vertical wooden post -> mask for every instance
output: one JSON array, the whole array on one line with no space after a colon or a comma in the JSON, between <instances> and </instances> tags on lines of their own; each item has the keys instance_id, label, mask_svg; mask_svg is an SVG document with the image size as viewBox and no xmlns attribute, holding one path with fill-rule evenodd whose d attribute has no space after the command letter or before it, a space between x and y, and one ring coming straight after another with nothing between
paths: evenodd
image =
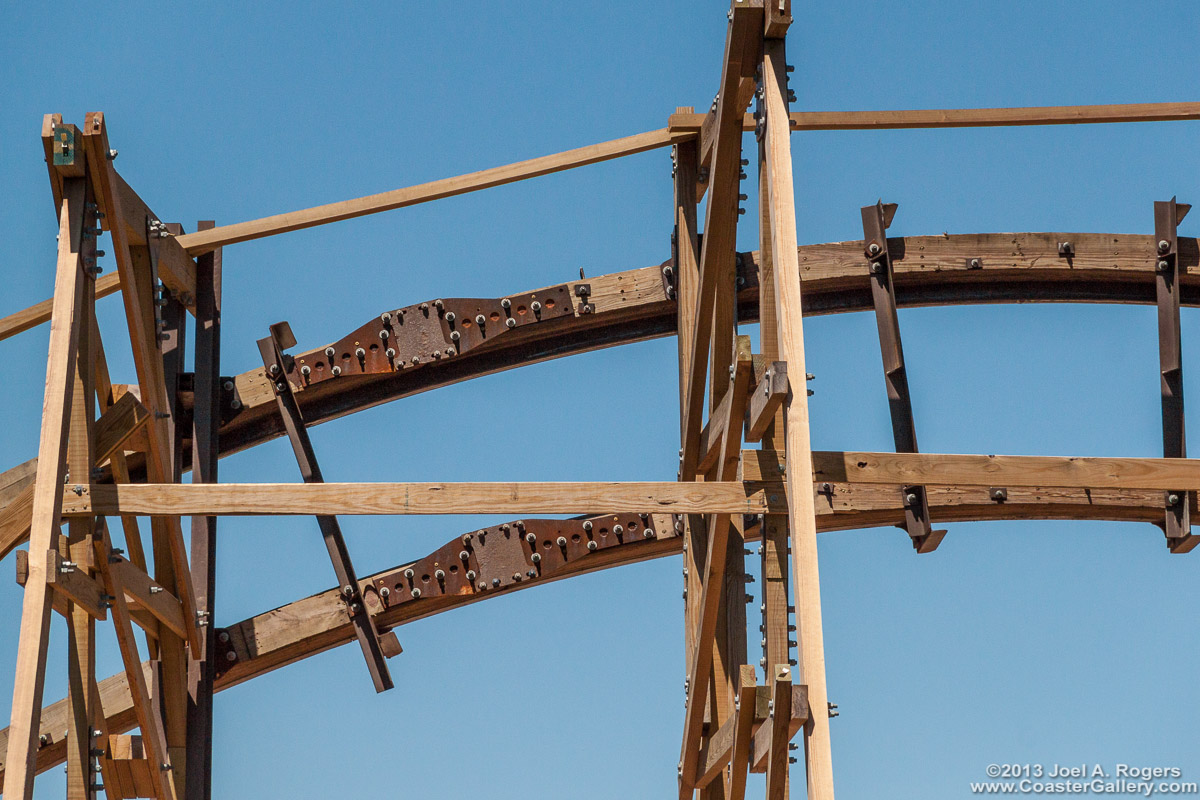
<instances>
[{"instance_id":1,"label":"vertical wooden post","mask_svg":"<svg viewBox=\"0 0 1200 800\"><path fill-rule=\"evenodd\" d=\"M214 615L215 611L216 517L196 516L191 519L191 578L196 594L198 611L202 616L203 648L190 665L187 728L188 742L186 800L211 800L213 695L215 638ZM192 458L192 481L199 483L216 483L218 472L220 405L220 343L222 250L218 248L197 258L197 279ZM205 231L215 226L215 221L200 221L196 229Z\"/></svg>"},{"instance_id":2,"label":"vertical wooden post","mask_svg":"<svg viewBox=\"0 0 1200 800\"><path fill-rule=\"evenodd\" d=\"M41 711L52 597L46 578L47 553L58 545L70 404L78 350L80 313L84 285L81 266L86 179L70 178L63 181L63 199L60 212L58 253L37 472L31 519L29 570L24 593L5 770L5 800L32 798L39 721Z\"/></svg>"},{"instance_id":3,"label":"vertical wooden post","mask_svg":"<svg viewBox=\"0 0 1200 800\"><path fill-rule=\"evenodd\" d=\"M777 298L780 356L787 362L791 385L785 405L786 482L791 529L792 563L800 658L801 681L807 685L811 712L805 731L809 799L832 800L834 794L823 639L807 394L803 377L806 373L802 323L802 297L798 258L788 108L785 48L783 39L771 39L764 42L762 80L764 96L766 169L771 237L771 252L774 262Z\"/></svg>"},{"instance_id":4,"label":"vertical wooden post","mask_svg":"<svg viewBox=\"0 0 1200 800\"><path fill-rule=\"evenodd\" d=\"M86 610L68 602L68 675L67 800L92 800L95 796L96 775L92 769L93 732L99 712L91 689L95 683L95 620ZM90 336L94 311L95 289L94 275L85 267L95 263L95 237L84 237L81 252L83 264L81 303L77 310L78 345L72 392L67 457L69 477L78 484L90 483L94 459L94 346ZM90 577L94 577L94 518L71 518L68 528L68 540L59 544L64 560L75 563L77 569ZM84 227L95 228L96 215L89 195L85 194Z\"/></svg>"},{"instance_id":5,"label":"vertical wooden post","mask_svg":"<svg viewBox=\"0 0 1200 800\"><path fill-rule=\"evenodd\" d=\"M764 681L773 682L780 666L791 664L788 603L789 592L788 569L788 517L777 515L762 515L760 557L762 582L761 591L761 638ZM780 360L777 297L771 242L769 183L764 135L758 139L759 191L759 306L760 348L764 361L768 364ZM784 414L780 408L762 436L762 449L775 453L785 451ZM790 796L786 759L782 764L777 761L768 761L768 786L782 786L783 797ZM772 771L783 768L783 776L774 775Z\"/></svg>"}]
</instances>

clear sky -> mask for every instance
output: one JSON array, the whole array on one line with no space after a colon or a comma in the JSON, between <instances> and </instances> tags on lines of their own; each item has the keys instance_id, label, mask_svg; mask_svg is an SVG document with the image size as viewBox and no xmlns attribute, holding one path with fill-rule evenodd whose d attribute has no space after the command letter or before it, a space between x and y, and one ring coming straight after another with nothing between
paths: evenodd
<instances>
[{"instance_id":1,"label":"clear sky","mask_svg":"<svg viewBox=\"0 0 1200 800\"><path fill-rule=\"evenodd\" d=\"M662 127L676 105L707 106L717 87L726 20L723 2L457 3L74 4L5 4L0 11L0 259L5 277L0 315L49 297L56 227L38 135L42 114L105 111L120 171L164 220L233 222L386 190ZM1062 522L956 523L935 555L917 557L898 529L823 534L820 550L829 693L842 712L831 724L839 798L959 798L992 762L1172 765L1199 781L1196 607L1200 600L1200 554L1168 556L1161 532L1149 524ZM550 584L399 628L404 654L390 662L397 688L376 697L356 646L342 647L220 694L216 702L215 797L665 797L673 791L683 716L683 637L679 557ZM660 262L670 254L670 155L656 152L450 200L225 248L224 372L251 369L268 324L287 318L304 348L335 340L383 310L445 295L491 297ZM843 1L797 4L789 46L799 110L843 110L1117 103L1197 99L1196 3ZM1152 201L1200 202L1198 122L1098 126L792 135L800 243L861 239L859 208L880 198L900 204L893 235L1011 231L1153 232ZM667 338L515 370L386 405L312 430L327 480L673 480L678 443L676 343ZM1150 306L1004 305L900 312L920 444L929 452L1147 456L1161 455L1155 316ZM887 451L892 445L874 321L869 313L806 321L814 448ZM224 519L220 526L218 624L225 625L332 586L334 578L313 519ZM35 455L48 329L0 342L1 469ZM348 518L342 524L361 575L426 554L481 518ZM298 481L288 444L278 440L221 462L224 481ZM0 585L0 719L7 719L22 592L10 579ZM133 380L118 299L98 304L116 379ZM1200 400L1200 316L1183 310L1185 392L1194 411ZM63 696L65 630L55 622L46 701ZM120 666L109 627L103 626L102 675ZM741 249L758 247L752 203L738 236ZM60 796L62 769L39 778L39 796ZM1200 232L1200 212L1183 223L1181 235Z\"/></svg>"}]
</instances>

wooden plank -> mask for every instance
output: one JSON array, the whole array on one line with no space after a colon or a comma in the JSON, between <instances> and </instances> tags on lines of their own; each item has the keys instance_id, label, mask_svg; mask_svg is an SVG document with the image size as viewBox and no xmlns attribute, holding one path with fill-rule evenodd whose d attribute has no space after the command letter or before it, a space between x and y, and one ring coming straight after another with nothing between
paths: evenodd
<instances>
[{"instance_id":1,"label":"wooden plank","mask_svg":"<svg viewBox=\"0 0 1200 800\"><path fill-rule=\"evenodd\" d=\"M738 704L736 716L730 720L734 725L734 733L731 745L731 763L725 796L731 800L744 800L745 794L753 726L755 722L754 712L756 684L754 667L743 664L739 672Z\"/></svg>"},{"instance_id":2,"label":"wooden plank","mask_svg":"<svg viewBox=\"0 0 1200 800\"><path fill-rule=\"evenodd\" d=\"M99 546L101 569L107 591L112 597L111 609L114 627L128 683L130 697L137 723L142 733L142 742L148 762L160 768L149 770L149 780L153 789L152 796L165 800L176 800L175 784L168 776L171 765L163 723L158 707L150 693L137 648L124 587L107 563L112 549L107 532L101 527L102 540Z\"/></svg>"},{"instance_id":3,"label":"wooden plank","mask_svg":"<svg viewBox=\"0 0 1200 800\"><path fill-rule=\"evenodd\" d=\"M46 580L53 590L88 613L94 619L107 620L107 607L106 596L102 586L77 567L68 565L57 550L47 551Z\"/></svg>"},{"instance_id":4,"label":"wooden plank","mask_svg":"<svg viewBox=\"0 0 1200 800\"><path fill-rule=\"evenodd\" d=\"M1160 537L1152 536L1144 524L1162 519L1163 492L1150 490L1120 490L1012 488L1005 503L990 500L988 489L976 487L930 487L930 504L940 517L954 522L1011 519L1086 519L1143 522L1126 530L1158 548ZM333 588L227 626L246 644L233 668L214 684L218 692L353 640L354 634L346 619L338 588ZM818 529L823 532L893 526L904 519L897 485L889 486L829 484L828 492L820 482L813 487L817 499ZM683 539L672 531L669 518L655 519L656 542L640 549L615 548L603 559L579 561L573 570L561 574L565 577L681 554ZM503 594L482 593L411 602L380 613L379 624L395 627ZM41 772L63 762L65 751L61 737L65 724L65 700L46 707L40 729L49 743L38 751L37 771ZM136 725L123 672L99 683L111 730L127 731ZM754 473L769 474L762 468L768 457L781 464L782 460L778 453L756 450L744 452ZM765 769L765 748L757 751L753 771ZM362 579L364 585L381 575L403 568L403 563ZM6 749L8 730L0 730L0 752ZM543 582L525 582L517 591L540 586ZM793 726L801 717L793 704ZM751 528L747 539L754 539L758 532ZM803 692L804 686L794 686L794 693Z\"/></svg>"},{"instance_id":5,"label":"wooden plank","mask_svg":"<svg viewBox=\"0 0 1200 800\"><path fill-rule=\"evenodd\" d=\"M896 129L987 127L1142 122L1183 121L1200 119L1200 102L1153 103L1000 108L792 112L789 116L790 128L794 131L874 130ZM677 113L670 116L669 129L675 131L700 133L707 115ZM743 130L754 130L753 115L746 114L743 121Z\"/></svg>"},{"instance_id":6,"label":"wooden plank","mask_svg":"<svg viewBox=\"0 0 1200 800\"><path fill-rule=\"evenodd\" d=\"M745 424L745 441L756 442L761 440L769 427L775 420L776 413L781 407L788 393L788 380L786 362L774 361L767 369L751 393Z\"/></svg>"},{"instance_id":7,"label":"wooden plank","mask_svg":"<svg viewBox=\"0 0 1200 800\"><path fill-rule=\"evenodd\" d=\"M32 797L37 744L37 723L41 711L52 595L46 579L44 553L57 548L72 383L74 378L84 286L81 259L86 183L82 178L64 180L55 286L36 481L32 503L31 550L36 556L29 561L29 578L24 591L15 677L10 731L5 762L8 800Z\"/></svg>"},{"instance_id":8,"label":"wooden plank","mask_svg":"<svg viewBox=\"0 0 1200 800\"><path fill-rule=\"evenodd\" d=\"M156 263L158 276L175 297L191 312L195 313L196 277L196 263L185 251L174 236L158 237L147 240L147 220L161 220L115 170L111 171L112 190L116 196L125 236L131 246L147 246L155 249ZM105 221L111 223L112 216ZM106 223L105 229L112 230Z\"/></svg>"},{"instance_id":9,"label":"wooden plank","mask_svg":"<svg viewBox=\"0 0 1200 800\"><path fill-rule=\"evenodd\" d=\"M134 434L142 428L150 418L149 412L131 392L122 396L106 410L96 422L95 436L96 440L95 464L102 464Z\"/></svg>"},{"instance_id":10,"label":"wooden plank","mask_svg":"<svg viewBox=\"0 0 1200 800\"><path fill-rule=\"evenodd\" d=\"M191 579L195 590L198 610L205 622L201 627L204 635L203 652L193 655L188 680L186 797L190 800L212 800L213 705L215 662L208 654L215 652L216 516L193 516L191 520ZM196 483L216 483L218 474L221 387L220 373L222 261L222 248L217 248L197 258L197 281L192 453L192 480ZM216 226L213 220L198 221L197 230L207 230Z\"/></svg>"},{"instance_id":11,"label":"wooden plank","mask_svg":"<svg viewBox=\"0 0 1200 800\"><path fill-rule=\"evenodd\" d=\"M53 300L49 299L14 313L0 319L0 341L38 326L50 320ZM112 294L120 290L120 279L118 273L113 272L96 279L96 297L101 298Z\"/></svg>"},{"instance_id":12,"label":"wooden plank","mask_svg":"<svg viewBox=\"0 0 1200 800\"><path fill-rule=\"evenodd\" d=\"M738 0L731 10L716 111L717 131L709 177L710 186L700 258L696 311L691 339L691 359L687 367L688 374L681 480L692 481L697 473L699 438L701 431L709 352L718 279L732 267L735 254L741 139L737 121L742 111L736 98L738 83L742 73L746 39L761 37L762 9Z\"/></svg>"},{"instance_id":13,"label":"wooden plank","mask_svg":"<svg viewBox=\"0 0 1200 800\"><path fill-rule=\"evenodd\" d=\"M778 483L748 484L732 481L679 484L675 482L419 483L236 484L153 484L97 485L84 488L81 496L71 489L63 490L65 516L132 514L141 516L216 515L387 515L485 513L590 513L600 508L606 511L652 511L662 513L780 513L785 507Z\"/></svg>"},{"instance_id":14,"label":"wooden plank","mask_svg":"<svg viewBox=\"0 0 1200 800\"><path fill-rule=\"evenodd\" d=\"M754 734L750 755L750 771L758 773L767 772L771 745L775 735L772 724L769 720L759 727ZM791 688L791 703L787 739L793 738L807 724L810 714L806 687L794 685ZM787 773L785 760L782 772Z\"/></svg>"},{"instance_id":15,"label":"wooden plank","mask_svg":"<svg viewBox=\"0 0 1200 800\"><path fill-rule=\"evenodd\" d=\"M1055 457L1019 456L819 452L813 455L814 480L875 484L920 483L948 485L990 487L1022 486L1111 488L1116 489L1175 489L1191 491L1200 488L1200 459Z\"/></svg>"},{"instance_id":16,"label":"wooden plank","mask_svg":"<svg viewBox=\"0 0 1200 800\"><path fill-rule=\"evenodd\" d=\"M493 187L672 145L690 137L661 129L521 162L387 192L215 228L178 237L178 243L191 255L197 255L221 246L395 209Z\"/></svg>"},{"instance_id":17,"label":"wooden plank","mask_svg":"<svg viewBox=\"0 0 1200 800\"><path fill-rule=\"evenodd\" d=\"M181 604L178 599L131 562L118 556L111 556L109 569L126 592L127 596L136 602L138 608L146 611L180 638L186 638L186 628Z\"/></svg>"},{"instance_id":18,"label":"wooden plank","mask_svg":"<svg viewBox=\"0 0 1200 800\"><path fill-rule=\"evenodd\" d=\"M709 539L703 568L694 637L694 650L691 658L687 683L687 703L681 749L680 800L691 795L700 755L700 746L710 681L714 674L714 660L722 648L716 641L723 608L721 601L726 592L726 567L730 553L730 520L727 514L717 513L708 519L707 528ZM728 480L737 470L737 451L740 446L741 426L737 423L743 418L751 365L748 342L739 337L740 352L727 394L731 400L725 411L728 415L721 450L714 472L717 481ZM680 486L715 486L717 482L704 481ZM744 616L738 623L744 629ZM726 689L718 685L718 693ZM725 720L716 719L718 726Z\"/></svg>"},{"instance_id":19,"label":"wooden plank","mask_svg":"<svg viewBox=\"0 0 1200 800\"><path fill-rule=\"evenodd\" d=\"M134 261L144 253L132 251L124 225L114 225L110 231L115 255L125 288L122 292L142 401L153 415L149 426L150 452L146 464L148 478L158 483L174 478L169 456L173 443L166 421L174 411L173 404L167 395L158 331L154 322L148 264ZM160 525L160 535L156 537L157 550L168 551L176 580L163 582L171 585L183 605L188 634L187 641L193 652L200 652L202 644L196 621L196 608L187 555L178 518L166 518ZM117 189L117 178L106 155L109 148L103 113L94 112L87 114L83 138L95 168L91 174L97 197L103 197L110 218L124 219L123 199Z\"/></svg>"},{"instance_id":20,"label":"wooden plank","mask_svg":"<svg viewBox=\"0 0 1200 800\"><path fill-rule=\"evenodd\" d=\"M767 743L768 763L767 772L768 776L766 796L768 800L786 800L788 789L788 743L790 739L790 701L793 695L790 669L785 666L780 666L772 682L773 692L772 709L769 720L770 737ZM763 728L769 727L765 723Z\"/></svg>"},{"instance_id":21,"label":"wooden plank","mask_svg":"<svg viewBox=\"0 0 1200 800\"><path fill-rule=\"evenodd\" d=\"M772 39L764 43L762 68L766 169L769 203L771 250L775 263L780 355L793 375L806 375L802 318L802 293L797 253L794 190L787 110L786 58L782 40ZM811 454L807 393L792 385L784 410L786 453L789 465L786 476L791 540L793 580L802 680L807 686L811 703L820 711L827 703L814 498L812 493ZM830 800L834 797L832 762L828 715L818 712L807 730L808 797L812 800Z\"/></svg>"}]
</instances>

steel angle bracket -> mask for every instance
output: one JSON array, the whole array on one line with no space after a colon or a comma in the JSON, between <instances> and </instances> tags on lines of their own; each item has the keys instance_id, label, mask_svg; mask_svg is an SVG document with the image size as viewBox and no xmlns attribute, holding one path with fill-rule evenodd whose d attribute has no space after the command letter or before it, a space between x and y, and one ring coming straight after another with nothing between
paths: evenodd
<instances>
[{"instance_id":1,"label":"steel angle bracket","mask_svg":"<svg viewBox=\"0 0 1200 800\"><path fill-rule=\"evenodd\" d=\"M394 688L377 628L361 593L355 571L336 516L317 515L317 520L339 583L342 599L367 663L376 691L380 692ZM271 383L284 426L305 483L323 483L323 478L303 418L289 382L284 376L292 359L284 354L284 350L295 345L295 337L286 321L271 326L271 336L259 340L258 344L266 373Z\"/></svg>"},{"instance_id":2,"label":"steel angle bracket","mask_svg":"<svg viewBox=\"0 0 1200 800\"><path fill-rule=\"evenodd\" d=\"M1190 209L1190 205L1177 203L1173 198L1169 201L1155 201L1154 206L1155 234L1155 273L1160 369L1161 401L1163 428L1163 453L1165 458L1186 458L1182 369L1179 284L1180 268L1178 253L1177 227ZM1190 533L1190 510L1194 492L1170 490L1164 493L1165 508L1164 529L1169 549L1174 553L1184 553L1194 549L1200 538Z\"/></svg>"},{"instance_id":3,"label":"steel angle bracket","mask_svg":"<svg viewBox=\"0 0 1200 800\"><path fill-rule=\"evenodd\" d=\"M897 204L878 203L861 208L864 237L864 252L869 270L872 296L879 337L896 451L904 453L917 453L918 449L902 346L893 281L893 267L889 253L886 232L898 208ZM904 527L912 539L914 549L919 553L928 553L936 549L947 531L932 530L926 492L923 486L915 485L902 487L905 515Z\"/></svg>"},{"instance_id":4,"label":"steel angle bracket","mask_svg":"<svg viewBox=\"0 0 1200 800\"><path fill-rule=\"evenodd\" d=\"M288 363L283 375L297 392L316 384L344 377L405 372L457 357L483 347L521 328L577 314L575 299L566 283L534 292L494 299L464 298L442 298L385 312L331 345L298 355ZM591 303L584 297L583 307L579 313L591 313Z\"/></svg>"}]
</instances>

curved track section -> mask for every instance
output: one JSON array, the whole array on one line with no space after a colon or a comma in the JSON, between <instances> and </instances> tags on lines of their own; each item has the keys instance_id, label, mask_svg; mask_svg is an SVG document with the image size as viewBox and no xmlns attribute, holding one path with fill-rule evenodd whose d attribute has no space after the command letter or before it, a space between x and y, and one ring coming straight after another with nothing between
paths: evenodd
<instances>
[{"instance_id":1,"label":"curved track section","mask_svg":"<svg viewBox=\"0 0 1200 800\"><path fill-rule=\"evenodd\" d=\"M674 333L676 322L670 271L649 267L567 283L506 298L443 300L389 311L330 345L297 355L288 370L306 420L321 422L416 393L522 365ZM889 238L898 304L909 307L1004 302L1078 302L1153 303L1156 254L1150 235L1054 233L1013 233ZM643 522L643 535L590 549L572 541L543 568L497 586L442 582L423 596L381 597L382 587L424 577L432 564L452 560L461 543L457 539L425 558L360 581L382 630L502 594L611 567L677 554L682 546L670 516L652 515ZM354 634L334 589L228 626L222 645L229 665L216 684L222 690L352 640ZM1015 488L999 500L983 487L928 487L930 510L940 522L1010 519L1083 519L1161 522L1165 502L1161 491L1072 488ZM869 273L858 241L799 247L806 316L871 309ZM820 532L893 525L904 522L899 486L844 483L814 484ZM283 433L262 368L231 377L225 396L221 434L222 456L258 444ZM37 768L41 772L65 760L65 700L44 708ZM101 694L110 732L132 730L136 723L124 674L101 683ZM1179 239L1182 303L1200 306L1200 252L1195 239ZM757 313L757 253L739 255L739 307L742 320L753 321ZM430 321L407 345L420 348L418 363L402 352L394 324L386 338L378 333L402 313ZM507 325L514 304L530 312L533 301L555 297L554 313L534 314ZM541 521L539 525L575 531L583 520ZM482 330L466 333L460 323L482 317ZM325 373L320 380L307 380L323 354ZM8 482L23 485L30 461ZM758 537L757 521L748 518L747 538ZM9 549L20 540L19 533L3 533ZM5 750L8 730L0 731L0 754Z\"/></svg>"}]
</instances>

